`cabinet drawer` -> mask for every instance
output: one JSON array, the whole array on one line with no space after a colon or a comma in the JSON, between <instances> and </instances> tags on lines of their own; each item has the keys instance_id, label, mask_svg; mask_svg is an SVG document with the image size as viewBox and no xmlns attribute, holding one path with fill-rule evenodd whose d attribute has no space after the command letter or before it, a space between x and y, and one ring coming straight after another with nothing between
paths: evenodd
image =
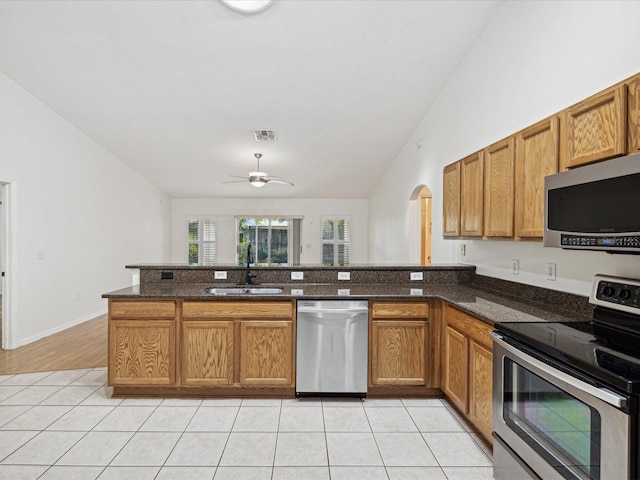
<instances>
[{"instance_id":1,"label":"cabinet drawer","mask_svg":"<svg viewBox=\"0 0 640 480\"><path fill-rule=\"evenodd\" d=\"M446 306L445 315L446 323L452 326L461 332L485 346L491 348L492 346L492 341L489 333L494 330L493 326L485 323L448 305Z\"/></svg>"},{"instance_id":2,"label":"cabinet drawer","mask_svg":"<svg viewBox=\"0 0 640 480\"><path fill-rule=\"evenodd\" d=\"M111 301L109 308L111 318L175 318L176 312L176 305L174 301Z\"/></svg>"},{"instance_id":3,"label":"cabinet drawer","mask_svg":"<svg viewBox=\"0 0 640 480\"><path fill-rule=\"evenodd\" d=\"M184 302L183 307L183 316L185 320L201 318L247 318L251 319L262 318L285 318L290 319L293 315L293 303L289 302L257 302L252 301L240 302L212 301L204 302Z\"/></svg>"},{"instance_id":4,"label":"cabinet drawer","mask_svg":"<svg viewBox=\"0 0 640 480\"><path fill-rule=\"evenodd\" d=\"M428 303L424 302L375 302L372 307L372 318L376 319L387 318L427 318L429 312Z\"/></svg>"}]
</instances>

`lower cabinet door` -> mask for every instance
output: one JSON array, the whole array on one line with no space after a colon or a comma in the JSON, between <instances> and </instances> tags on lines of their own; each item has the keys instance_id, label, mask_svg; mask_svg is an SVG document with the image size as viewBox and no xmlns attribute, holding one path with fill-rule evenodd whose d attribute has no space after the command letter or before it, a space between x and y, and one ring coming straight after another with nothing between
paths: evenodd
<instances>
[{"instance_id":1,"label":"lower cabinet door","mask_svg":"<svg viewBox=\"0 0 640 480\"><path fill-rule=\"evenodd\" d=\"M234 320L220 321L206 320L208 321L183 321L182 354L182 384L187 385L212 386L228 386L234 383Z\"/></svg>"},{"instance_id":2,"label":"lower cabinet door","mask_svg":"<svg viewBox=\"0 0 640 480\"><path fill-rule=\"evenodd\" d=\"M492 351L472 340L469 347L469 372L470 382L469 401L469 418L474 424L487 440L491 441L492 423Z\"/></svg>"},{"instance_id":3,"label":"lower cabinet door","mask_svg":"<svg viewBox=\"0 0 640 480\"><path fill-rule=\"evenodd\" d=\"M136 385L175 385L176 356L175 352L176 330L176 320L111 320L109 332L109 384L117 386Z\"/></svg>"},{"instance_id":4,"label":"lower cabinet door","mask_svg":"<svg viewBox=\"0 0 640 480\"><path fill-rule=\"evenodd\" d=\"M384 321L375 319L372 323L371 359L371 384L376 385L427 385L426 343L427 337L427 321L392 320Z\"/></svg>"},{"instance_id":5,"label":"lower cabinet door","mask_svg":"<svg viewBox=\"0 0 640 480\"><path fill-rule=\"evenodd\" d=\"M240 325L240 383L249 386L294 386L294 338L293 321L261 321L241 320Z\"/></svg>"},{"instance_id":6,"label":"lower cabinet door","mask_svg":"<svg viewBox=\"0 0 640 480\"><path fill-rule=\"evenodd\" d=\"M448 325L445 330L444 347L444 354L443 389L449 400L457 406L462 412L467 413L468 387L468 365L469 341L466 336Z\"/></svg>"}]
</instances>

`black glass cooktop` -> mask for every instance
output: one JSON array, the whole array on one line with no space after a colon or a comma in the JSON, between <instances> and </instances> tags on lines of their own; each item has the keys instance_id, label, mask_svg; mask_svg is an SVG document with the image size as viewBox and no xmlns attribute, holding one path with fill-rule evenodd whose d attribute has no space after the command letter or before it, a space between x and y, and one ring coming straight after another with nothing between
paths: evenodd
<instances>
[{"instance_id":1,"label":"black glass cooktop","mask_svg":"<svg viewBox=\"0 0 640 480\"><path fill-rule=\"evenodd\" d=\"M621 335L617 331L613 336L597 322L508 322L495 324L496 330L540 352L594 377L603 382L631 393L640 393L640 338L634 338L627 333ZM627 345L621 345L619 338L626 339Z\"/></svg>"}]
</instances>

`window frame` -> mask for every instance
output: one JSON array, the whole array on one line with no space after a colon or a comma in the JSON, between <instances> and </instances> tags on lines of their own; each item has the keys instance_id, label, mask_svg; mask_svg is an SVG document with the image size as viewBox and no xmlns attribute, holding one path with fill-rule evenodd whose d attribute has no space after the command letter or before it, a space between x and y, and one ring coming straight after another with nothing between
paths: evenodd
<instances>
[{"instance_id":1,"label":"window frame","mask_svg":"<svg viewBox=\"0 0 640 480\"><path fill-rule=\"evenodd\" d=\"M323 215L320 222L322 239L321 258L322 265L327 266L347 266L350 264L351 250L351 215ZM324 262L324 245L333 245L333 261L331 265ZM325 221L333 221L333 238L329 240L324 239L324 225ZM339 245L346 246L345 251L347 251L347 261L342 264L338 262L338 250ZM348 235L343 235L349 239L339 239L338 231L339 227L338 225L341 220L345 222L346 229L344 230L348 232Z\"/></svg>"},{"instance_id":2,"label":"window frame","mask_svg":"<svg viewBox=\"0 0 640 480\"><path fill-rule=\"evenodd\" d=\"M217 221L216 217L208 216L200 216L192 215L187 217L187 246L186 250L187 254L187 264L204 266L215 265L217 260ZM204 240L202 234L203 230L202 221L211 221L213 225L213 240ZM205 250L205 245L213 245L213 258L210 264L203 257ZM192 222L198 222L198 238L195 240L191 239L189 227ZM190 259L191 257L191 245L197 245L198 249L198 263L192 263Z\"/></svg>"},{"instance_id":3,"label":"window frame","mask_svg":"<svg viewBox=\"0 0 640 480\"><path fill-rule=\"evenodd\" d=\"M299 265L300 247L293 244L300 241L301 217L288 215L238 215L235 217L236 231L235 239L236 251L236 265L243 265L246 263L244 251L244 247L249 241L244 241L240 244L240 221L250 219L255 220L255 225L249 228L251 229L255 228L255 235L257 239L259 225L260 221L268 220L267 231L268 247L267 262L259 261L257 250L257 241L252 243L254 259L254 264L260 266L286 266ZM273 263L272 241L273 221L287 221L287 263Z\"/></svg>"}]
</instances>

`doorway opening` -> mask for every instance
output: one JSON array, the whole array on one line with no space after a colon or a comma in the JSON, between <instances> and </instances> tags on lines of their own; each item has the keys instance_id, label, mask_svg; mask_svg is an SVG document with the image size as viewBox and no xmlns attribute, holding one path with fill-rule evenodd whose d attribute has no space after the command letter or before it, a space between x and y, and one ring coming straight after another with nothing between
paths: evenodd
<instances>
[{"instance_id":1,"label":"doorway opening","mask_svg":"<svg viewBox=\"0 0 640 480\"><path fill-rule=\"evenodd\" d=\"M417 211L418 217L416 220L417 225L419 225L419 240L418 242L420 250L419 256L421 265L426 266L431 265L432 260L431 256L432 244L432 192L426 185L419 185L413 191L409 200L417 202Z\"/></svg>"},{"instance_id":2,"label":"doorway opening","mask_svg":"<svg viewBox=\"0 0 640 480\"><path fill-rule=\"evenodd\" d=\"M13 338L13 330L11 322L13 317L12 300L12 282L8 274L11 270L11 266L15 263L13 259L14 250L12 249L13 227L14 223L15 193L15 187L13 184L0 181L0 349L11 349L14 343Z\"/></svg>"}]
</instances>

